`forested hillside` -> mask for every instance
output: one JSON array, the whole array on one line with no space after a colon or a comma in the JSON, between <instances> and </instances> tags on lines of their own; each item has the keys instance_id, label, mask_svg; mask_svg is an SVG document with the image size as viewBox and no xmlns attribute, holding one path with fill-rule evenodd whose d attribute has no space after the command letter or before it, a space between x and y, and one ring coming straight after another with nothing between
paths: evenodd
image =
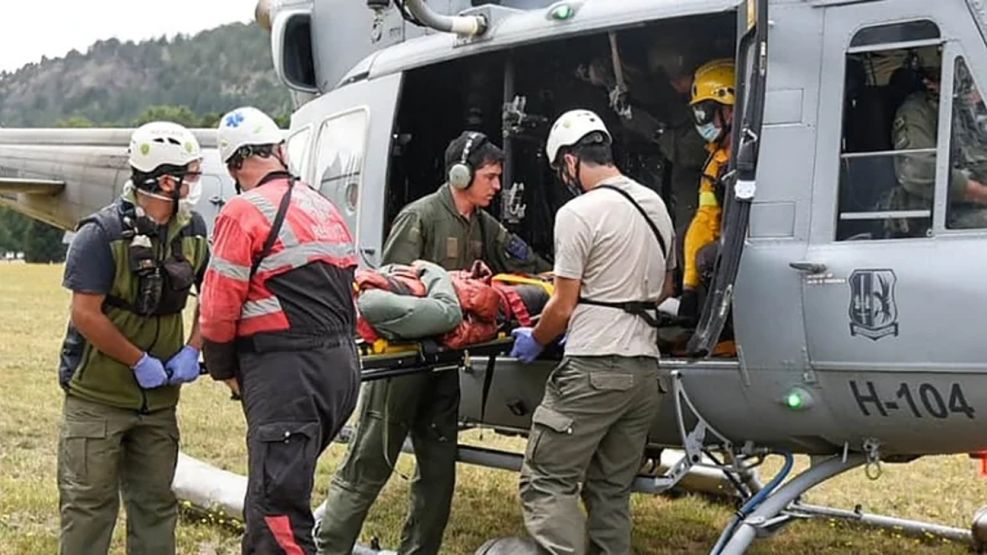
<instances>
[{"instance_id":1,"label":"forested hillside","mask_svg":"<svg viewBox=\"0 0 987 555\"><path fill-rule=\"evenodd\" d=\"M268 33L254 25L235 23L202 32L191 37L180 35L170 41L164 38L135 44L112 39L96 42L84 53L73 51L64 57L27 65L12 73L0 72L0 126L10 127L96 124L103 126L130 126L151 106L182 106L197 116L215 115L241 104L252 104L274 115L290 114L290 97L273 72Z\"/></svg>"},{"instance_id":2,"label":"forested hillside","mask_svg":"<svg viewBox=\"0 0 987 555\"><path fill-rule=\"evenodd\" d=\"M268 34L257 26L234 23L193 35L135 43L112 39L96 42L84 53L73 51L64 57L29 64L14 72L0 72L0 127L130 127L154 120L170 120L191 127L214 127L222 113L239 105L248 104L265 110L286 126L291 109L290 98L286 88L279 83L273 70ZM61 231L0 207L0 252L24 252L27 260L33 262L61 261L65 252Z\"/></svg>"}]
</instances>

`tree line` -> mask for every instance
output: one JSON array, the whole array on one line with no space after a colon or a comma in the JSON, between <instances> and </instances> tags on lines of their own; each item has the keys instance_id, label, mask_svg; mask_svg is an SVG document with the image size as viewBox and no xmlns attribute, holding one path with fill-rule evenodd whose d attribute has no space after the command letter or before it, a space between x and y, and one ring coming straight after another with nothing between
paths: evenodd
<instances>
[{"instance_id":1,"label":"tree line","mask_svg":"<svg viewBox=\"0 0 987 555\"><path fill-rule=\"evenodd\" d=\"M64 57L29 64L14 72L0 72L0 127L134 127L155 120L173 121L191 128L216 128L222 113L239 105L253 105L273 115L281 126L287 128L291 110L290 96L273 71L268 34L256 26L234 23L189 36L180 34L171 39L162 38L136 43L110 39L96 42L84 53L73 51ZM23 252L28 262L62 262L66 252L62 231L47 224L32 220L9 209L0 208L0 252Z\"/></svg>"},{"instance_id":2,"label":"tree line","mask_svg":"<svg viewBox=\"0 0 987 555\"><path fill-rule=\"evenodd\" d=\"M27 262L38 263L64 262L68 246L63 243L64 232L48 224L32 219L6 208L0 207L0 255L7 252L24 253L24 258ZM198 115L186 106L164 105L155 105L147 108L132 121L131 125L135 127L151 121L171 121L190 128L216 128L222 115L217 112ZM88 120L79 115L55 122L57 127L98 127ZM280 126L288 127L290 114L280 114L276 119Z\"/></svg>"}]
</instances>

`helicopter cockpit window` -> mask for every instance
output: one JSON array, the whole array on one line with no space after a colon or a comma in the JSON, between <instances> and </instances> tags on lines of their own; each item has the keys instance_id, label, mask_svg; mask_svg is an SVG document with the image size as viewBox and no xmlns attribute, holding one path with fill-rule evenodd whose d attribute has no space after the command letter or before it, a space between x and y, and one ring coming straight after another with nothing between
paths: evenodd
<instances>
[{"instance_id":1,"label":"helicopter cockpit window","mask_svg":"<svg viewBox=\"0 0 987 555\"><path fill-rule=\"evenodd\" d=\"M938 110L938 85L942 71L941 46L926 42L913 47L879 48L867 47L851 48L847 56L844 95L843 131L841 142L838 211L836 227L836 241L912 238L928 236L931 226L935 192ZM902 24L913 29L899 29L899 36L913 37L917 22ZM917 27L928 35L931 21ZM881 26L883 34L894 33L893 26ZM874 32L865 28L857 35Z\"/></svg>"},{"instance_id":2,"label":"helicopter cockpit window","mask_svg":"<svg viewBox=\"0 0 987 555\"><path fill-rule=\"evenodd\" d=\"M320 193L331 200L349 216L355 215L357 209L364 157L367 132L368 116L366 110L360 109L329 118L324 122L320 131L317 159L317 176L321 176L319 183Z\"/></svg>"},{"instance_id":3,"label":"helicopter cockpit window","mask_svg":"<svg viewBox=\"0 0 987 555\"><path fill-rule=\"evenodd\" d=\"M963 59L958 57L955 63L954 86L952 104L952 121L950 151L950 173L946 227L953 229L987 228L987 111L979 89L974 81L969 69Z\"/></svg>"}]
</instances>

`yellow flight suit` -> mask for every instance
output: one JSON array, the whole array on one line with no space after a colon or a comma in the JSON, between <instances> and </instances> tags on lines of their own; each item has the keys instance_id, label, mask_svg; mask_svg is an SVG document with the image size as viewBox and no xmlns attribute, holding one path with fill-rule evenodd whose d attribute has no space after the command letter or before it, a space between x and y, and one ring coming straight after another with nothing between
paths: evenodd
<instances>
[{"instance_id":1,"label":"yellow flight suit","mask_svg":"<svg viewBox=\"0 0 987 555\"><path fill-rule=\"evenodd\" d=\"M729 160L729 149L721 145L706 144L710 155L703 169L699 189L699 203L696 213L691 221L684 239L684 264L683 289L696 289L700 283L700 277L696 259L700 249L718 239L720 234L721 209L714 192L721 174Z\"/></svg>"}]
</instances>

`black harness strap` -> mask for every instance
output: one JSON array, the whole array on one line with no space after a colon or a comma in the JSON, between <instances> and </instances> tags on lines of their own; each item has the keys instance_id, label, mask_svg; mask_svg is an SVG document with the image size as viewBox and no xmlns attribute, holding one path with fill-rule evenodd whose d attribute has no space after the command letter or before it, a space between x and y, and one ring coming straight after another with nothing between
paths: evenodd
<instances>
[{"instance_id":1,"label":"black harness strap","mask_svg":"<svg viewBox=\"0 0 987 555\"><path fill-rule=\"evenodd\" d=\"M480 419L481 425L485 420L485 414L490 391L494 375L496 356L495 354L491 354L488 358L483 381L481 397L481 406Z\"/></svg>"},{"instance_id":2,"label":"black harness strap","mask_svg":"<svg viewBox=\"0 0 987 555\"><path fill-rule=\"evenodd\" d=\"M597 301L579 297L578 303L620 309L630 314L641 317L650 327L659 328L659 323L657 316L657 303L650 301L637 301L617 302ZM615 186L604 184L596 187L591 190L602 189L607 189L617 192L631 203L642 216L654 235L659 245L663 260L667 258L667 247L666 242L655 224L640 204L627 192ZM656 315L652 316L649 311L655 311Z\"/></svg>"},{"instance_id":3,"label":"black harness strap","mask_svg":"<svg viewBox=\"0 0 987 555\"><path fill-rule=\"evenodd\" d=\"M602 189L606 189L614 191L618 193L630 202L642 216L654 235L659 244L663 259L667 259L667 247L666 242L657 227L640 204L627 192L615 186L604 184L596 187L591 190Z\"/></svg>"},{"instance_id":4,"label":"black harness strap","mask_svg":"<svg viewBox=\"0 0 987 555\"><path fill-rule=\"evenodd\" d=\"M253 260L248 280L252 280L262 262L270 253L280 233L290 202L294 185L297 178L287 172L279 171L268 174L259 182L258 187L279 177L288 177L289 181L288 189L281 199L276 215L261 251ZM261 348L257 344L257 337L249 336L237 339L237 348L242 351L260 352Z\"/></svg>"},{"instance_id":5,"label":"black harness strap","mask_svg":"<svg viewBox=\"0 0 987 555\"><path fill-rule=\"evenodd\" d=\"M659 321L648 312L651 311L657 311L657 306L656 302L640 301L614 302L596 301L590 300L580 297L578 303L620 309L630 314L641 317L651 326L656 328L659 327Z\"/></svg>"},{"instance_id":6,"label":"black harness strap","mask_svg":"<svg viewBox=\"0 0 987 555\"><path fill-rule=\"evenodd\" d=\"M270 253L279 235L290 204L292 193L296 178L285 172L273 172L263 178L258 186L277 178L287 176L289 179L288 190L283 196L271 228L260 253L254 260L251 267L250 278L255 275L261 263Z\"/></svg>"}]
</instances>

